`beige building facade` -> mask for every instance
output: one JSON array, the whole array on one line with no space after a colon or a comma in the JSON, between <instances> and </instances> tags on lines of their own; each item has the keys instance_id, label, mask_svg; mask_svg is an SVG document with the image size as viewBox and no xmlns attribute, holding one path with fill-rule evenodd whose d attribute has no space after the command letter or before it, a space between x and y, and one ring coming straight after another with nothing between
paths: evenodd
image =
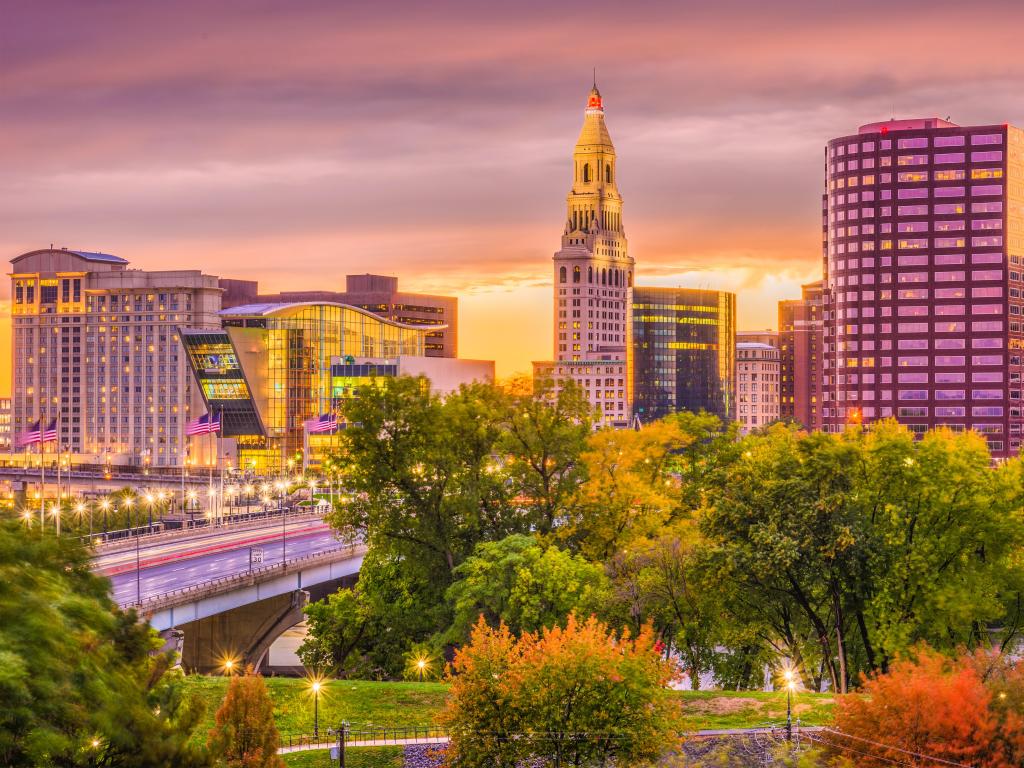
<instances>
[{"instance_id":1,"label":"beige building facade","mask_svg":"<svg viewBox=\"0 0 1024 768\"><path fill-rule=\"evenodd\" d=\"M780 411L780 354L777 348L769 344L758 342L741 342L736 344L737 418L741 426L741 431L745 434L758 429L779 419Z\"/></svg>"},{"instance_id":2,"label":"beige building facade","mask_svg":"<svg viewBox=\"0 0 1024 768\"><path fill-rule=\"evenodd\" d=\"M574 150L572 187L567 197L567 215L560 250L553 256L554 360L534 363L534 375L554 378L556 386L569 379L579 384L594 407L599 425L621 427L630 424L633 386L632 301L634 261L629 254L622 219L622 198L617 188L616 153L605 123L602 97L595 84L589 95L582 129Z\"/></svg>"},{"instance_id":3,"label":"beige building facade","mask_svg":"<svg viewBox=\"0 0 1024 768\"><path fill-rule=\"evenodd\" d=\"M11 431L15 437L40 418L46 424L58 418L59 447L73 462L142 467L180 467L185 450L184 427L194 407L201 406L179 338L178 327L218 325L221 295L216 277L195 270L149 271L130 269L125 259L107 254L51 248L28 252L12 259L12 391Z\"/></svg>"}]
</instances>

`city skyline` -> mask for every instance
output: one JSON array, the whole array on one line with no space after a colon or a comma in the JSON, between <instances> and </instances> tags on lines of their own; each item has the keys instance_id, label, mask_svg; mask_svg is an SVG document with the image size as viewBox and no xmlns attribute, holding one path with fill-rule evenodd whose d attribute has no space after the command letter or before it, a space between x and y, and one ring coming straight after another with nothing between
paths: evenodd
<instances>
[{"instance_id":1,"label":"city skyline","mask_svg":"<svg viewBox=\"0 0 1024 768\"><path fill-rule=\"evenodd\" d=\"M529 370L529 360L547 357L551 318L548 264L562 223L557 215L580 103L595 64L624 165L621 185L631 204L627 232L643 284L736 291L740 328L775 327L777 300L799 296L799 286L820 276L819 204L822 155L827 140L871 119L936 114L967 124L1024 119L1014 91L1023 74L1012 52L1014 26L951 5L910 3L886 11L887 25L875 25L871 3L858 16L782 3L769 9L737 2L743 21L727 10L641 4L595 48L571 34L580 19L527 2L512 12L453 5L427 15L410 4L376 11L309 2L285 15L271 6L115 9L56 4L13 9L0 33L5 133L0 142L5 179L0 239L9 255L53 245L113 252L146 269L198 267L226 278L257 279L276 290L310 289L310 272L340 291L345 274L368 271L395 274L409 290L459 294L463 319L460 349L467 357L495 357L500 375ZM523 330L496 348L491 339L514 310ZM968 36L987 44L958 47L957 57L920 56ZM997 3L986 6L1005 22L1016 7ZM767 13L773 18L771 37L760 32ZM0 354L10 359L6 323ZM0 370L0 390L7 388L7 366ZM387 62L370 54L388 49Z\"/></svg>"}]
</instances>

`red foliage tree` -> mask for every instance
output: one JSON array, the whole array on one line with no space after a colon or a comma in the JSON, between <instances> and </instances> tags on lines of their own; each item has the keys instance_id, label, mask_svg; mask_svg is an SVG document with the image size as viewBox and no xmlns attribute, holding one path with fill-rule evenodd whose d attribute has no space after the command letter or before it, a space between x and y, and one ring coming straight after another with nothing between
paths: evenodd
<instances>
[{"instance_id":1,"label":"red foliage tree","mask_svg":"<svg viewBox=\"0 0 1024 768\"><path fill-rule=\"evenodd\" d=\"M895 662L888 673L865 679L861 694L840 697L837 708L834 729L820 735L836 754L854 758L856 765L869 767L898 764L935 768L937 763L929 757L982 768L1020 768L1024 763L1024 717L1020 714L1024 699L1024 668L1001 657L982 653L953 660L924 648L914 658Z\"/></svg>"}]
</instances>

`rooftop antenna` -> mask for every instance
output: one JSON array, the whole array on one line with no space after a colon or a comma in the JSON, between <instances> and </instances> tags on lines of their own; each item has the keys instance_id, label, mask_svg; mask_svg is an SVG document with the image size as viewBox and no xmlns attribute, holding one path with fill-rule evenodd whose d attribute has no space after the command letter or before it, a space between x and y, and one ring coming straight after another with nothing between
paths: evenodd
<instances>
[{"instance_id":1,"label":"rooftop antenna","mask_svg":"<svg viewBox=\"0 0 1024 768\"><path fill-rule=\"evenodd\" d=\"M596 65L593 69L593 88L596 89Z\"/></svg>"}]
</instances>

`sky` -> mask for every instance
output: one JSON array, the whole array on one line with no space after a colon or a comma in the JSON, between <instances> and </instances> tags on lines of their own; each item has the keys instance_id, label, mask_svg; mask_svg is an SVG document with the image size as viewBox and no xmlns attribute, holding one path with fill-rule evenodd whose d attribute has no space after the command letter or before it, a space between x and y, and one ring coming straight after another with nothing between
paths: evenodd
<instances>
[{"instance_id":1,"label":"sky","mask_svg":"<svg viewBox=\"0 0 1024 768\"><path fill-rule=\"evenodd\" d=\"M284 0L133 2L0 0L0 250L7 258L48 245L115 253L140 268L196 268L225 277L259 279L263 291L342 288L347 273L370 272L398 275L402 288L460 296L460 357L496 359L499 376L523 371L551 354L551 256L559 246L575 144L594 66L616 148L625 227L640 284L736 290L740 329L775 328L778 299L798 297L800 284L820 277L820 214L824 144L866 123L893 117L948 116L959 124L1024 123L1024 59L1019 53L1024 4L1017 2L862 2L730 0L711 2L559 2ZM9 284L0 288L0 391L9 379Z\"/></svg>"}]
</instances>

